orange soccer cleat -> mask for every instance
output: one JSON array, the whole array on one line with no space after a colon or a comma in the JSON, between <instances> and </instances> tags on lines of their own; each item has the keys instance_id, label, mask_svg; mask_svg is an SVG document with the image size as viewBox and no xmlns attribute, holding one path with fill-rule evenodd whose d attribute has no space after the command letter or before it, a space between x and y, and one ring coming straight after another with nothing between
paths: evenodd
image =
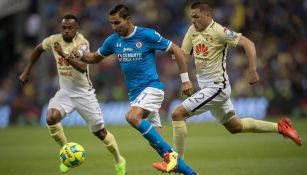
<instances>
[{"instance_id":1,"label":"orange soccer cleat","mask_svg":"<svg viewBox=\"0 0 307 175\"><path fill-rule=\"evenodd\" d=\"M160 171L165 172L169 172L173 170L177 165L177 163L178 153L174 151L170 153L165 153L164 156L164 162L156 162L152 164L153 167Z\"/></svg>"},{"instance_id":2,"label":"orange soccer cleat","mask_svg":"<svg viewBox=\"0 0 307 175\"><path fill-rule=\"evenodd\" d=\"M291 122L289 118L285 118L281 119L278 123L278 132L284 136L285 138L289 138L294 141L297 145L301 145L302 144L301 140L299 136L295 130L292 126Z\"/></svg>"}]
</instances>

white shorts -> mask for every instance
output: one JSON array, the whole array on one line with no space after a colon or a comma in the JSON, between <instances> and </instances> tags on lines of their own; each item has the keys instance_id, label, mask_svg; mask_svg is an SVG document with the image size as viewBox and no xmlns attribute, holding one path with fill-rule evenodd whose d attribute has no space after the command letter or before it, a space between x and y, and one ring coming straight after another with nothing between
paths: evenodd
<instances>
[{"instance_id":1,"label":"white shorts","mask_svg":"<svg viewBox=\"0 0 307 175\"><path fill-rule=\"evenodd\" d=\"M200 90L184 101L182 103L183 106L187 111L190 116L195 115L206 112L206 111L210 111L215 118L221 123L225 123L230 120L233 115L235 114L235 110L233 105L231 101L230 100L231 88L228 84L225 89L221 88L217 88L211 87L213 88L205 88Z\"/></svg>"},{"instance_id":2,"label":"white shorts","mask_svg":"<svg viewBox=\"0 0 307 175\"><path fill-rule=\"evenodd\" d=\"M68 92L64 90L60 89L61 90L58 90L54 97L50 99L48 107L48 110L52 108L54 108L60 111L62 118L64 118L66 114L70 113L76 110L87 123L90 127L91 132L95 132L103 128L104 128L104 122L101 110L95 94L96 93L90 93L90 94L78 97L70 97Z\"/></svg>"},{"instance_id":3,"label":"white shorts","mask_svg":"<svg viewBox=\"0 0 307 175\"><path fill-rule=\"evenodd\" d=\"M145 119L148 121L155 127L162 127L161 122L159 114L159 110L164 99L164 93L162 90L155 88L151 87L147 87L137 96L135 100L131 102L131 106L136 106L142 108L151 112L147 118Z\"/></svg>"}]
</instances>

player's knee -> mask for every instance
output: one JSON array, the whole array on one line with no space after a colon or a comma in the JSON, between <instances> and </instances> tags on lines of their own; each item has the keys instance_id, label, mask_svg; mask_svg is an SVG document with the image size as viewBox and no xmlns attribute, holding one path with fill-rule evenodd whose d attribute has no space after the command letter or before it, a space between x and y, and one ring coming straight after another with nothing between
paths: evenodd
<instances>
[{"instance_id":1,"label":"player's knee","mask_svg":"<svg viewBox=\"0 0 307 175\"><path fill-rule=\"evenodd\" d=\"M232 134L234 134L241 133L242 129L242 125L239 123L234 123L236 124L227 125L225 126L228 131Z\"/></svg>"},{"instance_id":2,"label":"player's knee","mask_svg":"<svg viewBox=\"0 0 307 175\"><path fill-rule=\"evenodd\" d=\"M107 134L107 130L104 128L102 129L101 129L95 132L92 133L101 140L104 140Z\"/></svg>"},{"instance_id":3,"label":"player's knee","mask_svg":"<svg viewBox=\"0 0 307 175\"><path fill-rule=\"evenodd\" d=\"M231 134L235 134L240 133L242 129L238 127L234 127L236 128L227 128L227 129Z\"/></svg>"},{"instance_id":4,"label":"player's knee","mask_svg":"<svg viewBox=\"0 0 307 175\"><path fill-rule=\"evenodd\" d=\"M135 127L139 125L137 124L139 124L142 117L138 115L131 112L130 112L126 114L126 119L129 124Z\"/></svg>"},{"instance_id":5,"label":"player's knee","mask_svg":"<svg viewBox=\"0 0 307 175\"><path fill-rule=\"evenodd\" d=\"M180 121L185 119L186 118L186 114L185 109L181 106L177 106L179 107L176 107L175 111L172 112L172 120L175 121Z\"/></svg>"},{"instance_id":6,"label":"player's knee","mask_svg":"<svg viewBox=\"0 0 307 175\"><path fill-rule=\"evenodd\" d=\"M48 125L54 125L61 121L62 118L60 112L57 110L48 110L47 114L46 121Z\"/></svg>"}]
</instances>

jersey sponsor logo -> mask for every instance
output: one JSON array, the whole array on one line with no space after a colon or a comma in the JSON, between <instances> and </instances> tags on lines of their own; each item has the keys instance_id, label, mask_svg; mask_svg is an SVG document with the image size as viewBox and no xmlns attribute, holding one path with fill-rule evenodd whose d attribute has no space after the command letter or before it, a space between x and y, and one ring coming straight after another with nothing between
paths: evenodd
<instances>
[{"instance_id":1,"label":"jersey sponsor logo","mask_svg":"<svg viewBox=\"0 0 307 175\"><path fill-rule=\"evenodd\" d=\"M207 56L209 51L208 52L208 48L205 44L201 43L199 44L197 44L195 48L195 52L197 56L198 55L202 54L203 56Z\"/></svg>"},{"instance_id":2,"label":"jersey sponsor logo","mask_svg":"<svg viewBox=\"0 0 307 175\"><path fill-rule=\"evenodd\" d=\"M133 48L123 48L123 52L129 51L133 51Z\"/></svg>"},{"instance_id":3,"label":"jersey sponsor logo","mask_svg":"<svg viewBox=\"0 0 307 175\"><path fill-rule=\"evenodd\" d=\"M138 48L141 48L143 45L143 43L139 41L140 42L138 42L134 45Z\"/></svg>"},{"instance_id":4,"label":"jersey sponsor logo","mask_svg":"<svg viewBox=\"0 0 307 175\"><path fill-rule=\"evenodd\" d=\"M121 62L126 62L139 61L143 59L142 54L143 53L123 53L121 54L117 54L118 61Z\"/></svg>"},{"instance_id":5,"label":"jersey sponsor logo","mask_svg":"<svg viewBox=\"0 0 307 175\"><path fill-rule=\"evenodd\" d=\"M61 57L59 57L57 63L61 66L69 66L70 64L65 58Z\"/></svg>"},{"instance_id":6,"label":"jersey sponsor logo","mask_svg":"<svg viewBox=\"0 0 307 175\"><path fill-rule=\"evenodd\" d=\"M224 33L225 33L227 37L232 38L234 39L236 35L236 33L235 32L231 30L226 27L224 27Z\"/></svg>"},{"instance_id":7,"label":"jersey sponsor logo","mask_svg":"<svg viewBox=\"0 0 307 175\"><path fill-rule=\"evenodd\" d=\"M119 61L120 62L121 62L123 58L122 55L123 54L118 54L117 57Z\"/></svg>"}]
</instances>

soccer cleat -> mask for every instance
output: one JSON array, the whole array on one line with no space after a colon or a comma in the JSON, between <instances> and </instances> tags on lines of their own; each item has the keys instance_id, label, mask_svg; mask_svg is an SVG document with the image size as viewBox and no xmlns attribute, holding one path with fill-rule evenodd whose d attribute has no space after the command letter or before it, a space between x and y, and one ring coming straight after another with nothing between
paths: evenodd
<instances>
[{"instance_id":1,"label":"soccer cleat","mask_svg":"<svg viewBox=\"0 0 307 175\"><path fill-rule=\"evenodd\" d=\"M294 141L297 145L301 145L302 143L299 136L295 130L292 126L291 122L289 118L284 118L278 122L278 132L284 136L285 138L289 138Z\"/></svg>"},{"instance_id":2,"label":"soccer cleat","mask_svg":"<svg viewBox=\"0 0 307 175\"><path fill-rule=\"evenodd\" d=\"M167 173L173 170L177 165L178 153L174 151L170 153L164 153L164 162L156 162L151 165L158 170L163 172L167 172Z\"/></svg>"},{"instance_id":3,"label":"soccer cleat","mask_svg":"<svg viewBox=\"0 0 307 175\"><path fill-rule=\"evenodd\" d=\"M126 175L127 174L126 169L126 161L123 157L123 162L121 163L115 164L116 175Z\"/></svg>"},{"instance_id":4,"label":"soccer cleat","mask_svg":"<svg viewBox=\"0 0 307 175\"><path fill-rule=\"evenodd\" d=\"M69 171L69 167L68 167L62 163L61 163L59 168L60 170L60 172L65 173L67 173Z\"/></svg>"}]
</instances>

